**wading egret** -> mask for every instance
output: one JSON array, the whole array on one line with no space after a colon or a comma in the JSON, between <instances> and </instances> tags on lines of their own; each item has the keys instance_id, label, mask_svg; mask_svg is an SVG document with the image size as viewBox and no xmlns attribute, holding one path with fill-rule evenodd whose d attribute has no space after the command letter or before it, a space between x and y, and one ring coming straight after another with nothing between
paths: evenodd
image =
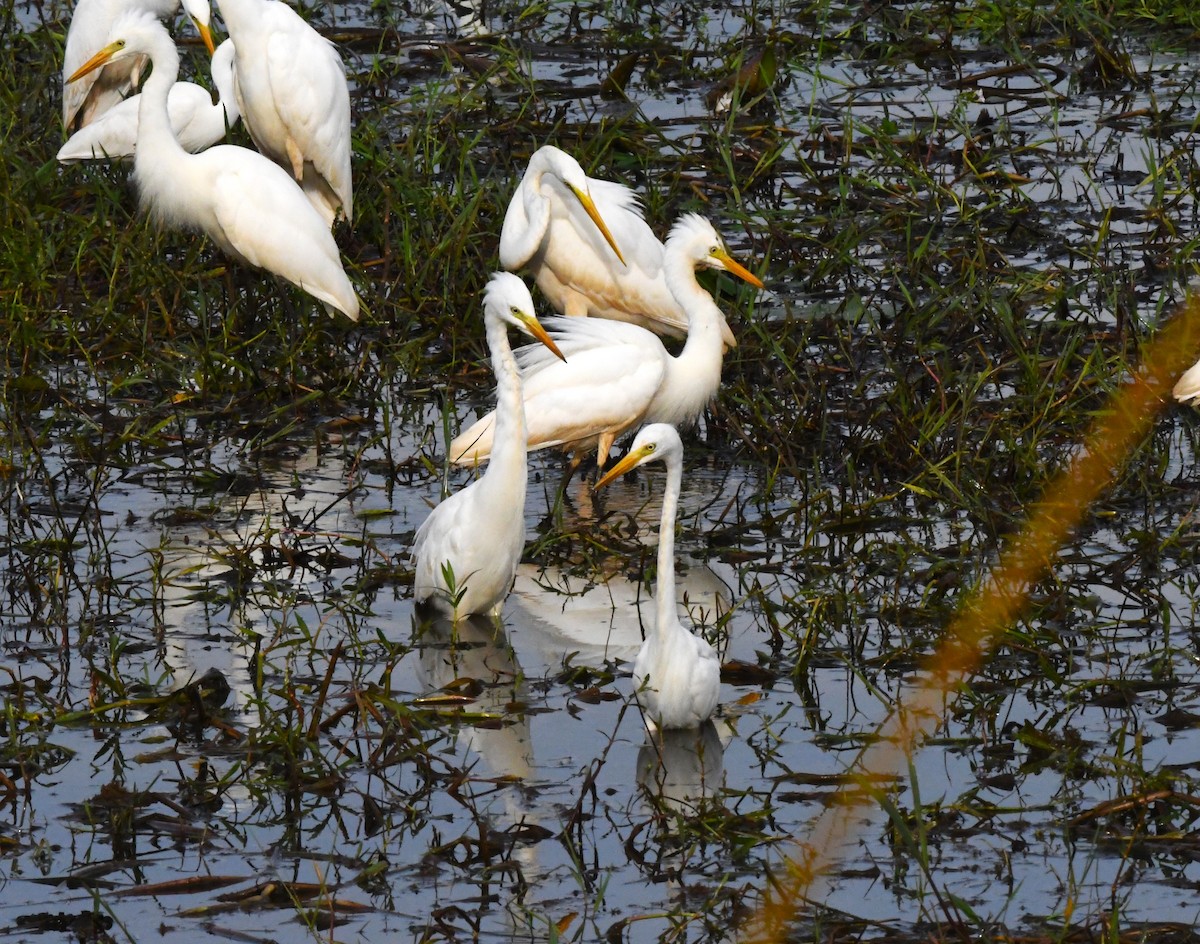
<instances>
[{"instance_id":1,"label":"wading egret","mask_svg":"<svg viewBox=\"0 0 1200 944\"><path fill-rule=\"evenodd\" d=\"M83 81L69 82L82 64L107 42L114 23L127 12L143 11L160 18L173 18L180 8L180 0L80 0L75 6L66 39L63 72L63 122L68 135L87 125L119 103L138 81L147 63L145 55L114 62L91 74ZM211 55L214 51L208 0L185 0L184 6Z\"/></svg>"},{"instance_id":2,"label":"wading egret","mask_svg":"<svg viewBox=\"0 0 1200 944\"><path fill-rule=\"evenodd\" d=\"M1173 389L1173 395L1176 400L1182 403L1188 403L1196 400L1200 395L1200 363L1199 361L1181 375Z\"/></svg>"},{"instance_id":3,"label":"wading egret","mask_svg":"<svg viewBox=\"0 0 1200 944\"><path fill-rule=\"evenodd\" d=\"M683 445L676 430L668 424L652 424L642 429L635 438L627 455L596 483L597 490L632 469L651 461L663 461L667 469L667 480L661 510L655 598L656 616L653 629L647 637L634 663L633 676L636 696L646 718L657 727L665 729L695 727L710 717L718 701L720 682L720 663L713 647L680 622L676 608L674 546L675 516L682 483Z\"/></svg>"},{"instance_id":4,"label":"wading egret","mask_svg":"<svg viewBox=\"0 0 1200 944\"><path fill-rule=\"evenodd\" d=\"M677 357L670 354L656 335L635 325L590 318L555 318L546 321L565 356L565 363L542 355L535 345L517 352L522 371L530 450L559 445L573 453L575 464L590 450L598 449L598 464L602 469L614 440L628 430L644 423L661 422L677 425L694 422L719 388L723 355L722 316L711 295L698 284L695 271L701 267L723 269L759 288L762 281L732 259L712 225L700 215L686 214L675 224L667 241L663 269L668 287L688 317L689 329L686 342ZM486 415L453 440L450 447L451 461L468 466L486 460L493 448L493 414Z\"/></svg>"},{"instance_id":5,"label":"wading egret","mask_svg":"<svg viewBox=\"0 0 1200 944\"><path fill-rule=\"evenodd\" d=\"M181 146L191 153L203 150L223 139L227 130L237 123L240 115L233 92L233 43L227 39L216 49L211 62L212 78L218 93L218 102L214 105L209 90L190 82L177 82L171 87L168 97L168 110L172 129ZM131 157L135 153L140 95L134 95L121 102L75 133L58 152L57 160L64 163L96 159L122 159Z\"/></svg>"},{"instance_id":6,"label":"wading egret","mask_svg":"<svg viewBox=\"0 0 1200 944\"><path fill-rule=\"evenodd\" d=\"M557 357L563 356L536 318L529 290L521 279L509 273L495 273L486 287L483 306L487 340L497 384L497 437L493 460L479 479L436 506L415 534L413 553L415 560L414 597L418 604L430 604L458 619L471 614L496 613L510 590L524 544L524 509L527 479L525 414L521 393L521 377L506 333L509 325L535 338Z\"/></svg>"},{"instance_id":7,"label":"wading egret","mask_svg":"<svg viewBox=\"0 0 1200 944\"><path fill-rule=\"evenodd\" d=\"M356 321L359 301L342 267L336 243L324 221L285 170L250 149L223 144L193 155L183 150L170 128L167 103L169 91L178 76L179 54L165 28L150 14L136 13L125 15L114 27L109 44L82 66L73 79L111 62L148 54L154 67L142 88L134 176L142 203L157 222L173 228L200 230L236 259L274 272Z\"/></svg>"},{"instance_id":8,"label":"wading egret","mask_svg":"<svg viewBox=\"0 0 1200 944\"><path fill-rule=\"evenodd\" d=\"M236 45L235 86L243 122L259 150L291 173L329 226L340 213L348 221L352 220L351 127L349 92L342 60L334 47L282 0L216 0L228 33Z\"/></svg>"},{"instance_id":9,"label":"wading egret","mask_svg":"<svg viewBox=\"0 0 1200 944\"><path fill-rule=\"evenodd\" d=\"M633 323L661 334L684 338L688 330L688 313L669 288L664 271L664 246L644 220L635 194L623 184L587 177L577 161L559 148L546 144L532 155L524 176L507 209L500 238L500 264L510 272L527 267L544 295L557 310L566 316L589 316ZM733 348L737 344L722 314L719 324L725 346Z\"/></svg>"}]
</instances>

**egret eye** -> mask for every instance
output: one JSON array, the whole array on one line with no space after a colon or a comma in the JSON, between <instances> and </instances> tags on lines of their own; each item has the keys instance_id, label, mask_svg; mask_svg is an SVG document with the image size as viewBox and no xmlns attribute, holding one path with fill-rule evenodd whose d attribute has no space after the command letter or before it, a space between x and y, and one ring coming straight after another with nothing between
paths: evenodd
<instances>
[{"instance_id":1,"label":"egret eye","mask_svg":"<svg viewBox=\"0 0 1200 944\"><path fill-rule=\"evenodd\" d=\"M515 305L510 306L510 313L515 317L521 318L521 311L519 307Z\"/></svg>"},{"instance_id":2,"label":"egret eye","mask_svg":"<svg viewBox=\"0 0 1200 944\"><path fill-rule=\"evenodd\" d=\"M645 450L647 454L653 453L656 449L656 443L650 443L646 445Z\"/></svg>"},{"instance_id":3,"label":"egret eye","mask_svg":"<svg viewBox=\"0 0 1200 944\"><path fill-rule=\"evenodd\" d=\"M710 247L709 252L710 255L718 255L722 250L720 245L714 245Z\"/></svg>"}]
</instances>

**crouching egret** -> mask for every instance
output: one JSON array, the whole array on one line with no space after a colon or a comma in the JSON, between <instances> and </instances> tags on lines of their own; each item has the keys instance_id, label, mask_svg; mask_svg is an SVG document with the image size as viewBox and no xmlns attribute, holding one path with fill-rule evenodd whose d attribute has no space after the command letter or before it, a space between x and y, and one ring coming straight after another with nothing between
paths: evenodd
<instances>
[{"instance_id":1,"label":"crouching egret","mask_svg":"<svg viewBox=\"0 0 1200 944\"><path fill-rule=\"evenodd\" d=\"M261 152L290 172L329 227L340 213L349 222L353 216L349 93L343 63L336 49L289 6L278 0L217 0L229 37L236 43L235 86L244 124Z\"/></svg>"},{"instance_id":2,"label":"crouching egret","mask_svg":"<svg viewBox=\"0 0 1200 944\"><path fill-rule=\"evenodd\" d=\"M210 91L192 82L176 82L170 89L167 102L171 128L183 149L193 153L204 149L224 138L228 129L237 123L240 115L233 91L233 43L227 39L217 47L211 61L212 78L218 93L218 102L214 106ZM135 154L140 95L133 95L113 107L71 136L58 152L57 161L65 163L95 159L125 159Z\"/></svg>"},{"instance_id":3,"label":"crouching egret","mask_svg":"<svg viewBox=\"0 0 1200 944\"><path fill-rule=\"evenodd\" d=\"M679 355L671 356L657 336L636 325L590 318L556 318L545 322L565 355L565 362L546 357L535 347L522 348L517 355L521 364L530 450L559 445L573 453L575 464L591 449L598 449L598 464L602 469L614 440L639 423L693 423L719 388L723 355L722 316L712 298L696 281L697 267L721 268L760 288L763 282L732 259L712 225L700 215L686 214L675 224L667 241L663 269L667 285L688 317L688 337ZM453 462L470 465L487 459L493 449L493 414L486 415L453 440L449 451Z\"/></svg>"},{"instance_id":4,"label":"crouching egret","mask_svg":"<svg viewBox=\"0 0 1200 944\"><path fill-rule=\"evenodd\" d=\"M86 126L119 103L138 81L147 63L146 56L131 57L107 64L83 81L70 82L70 77L107 41L114 23L128 12L143 11L160 18L174 17L180 7L180 0L80 0L75 6L66 39L63 69L63 123L68 134ZM208 0L185 0L184 6L211 55L214 51Z\"/></svg>"},{"instance_id":5,"label":"crouching egret","mask_svg":"<svg viewBox=\"0 0 1200 944\"><path fill-rule=\"evenodd\" d=\"M675 427L665 424L653 424L642 429L635 438L627 455L596 483L597 490L634 468L651 461L663 461L667 469L667 480L661 510L655 598L656 617L653 630L647 637L634 663L633 676L636 696L645 716L656 726L663 729L696 727L710 717L718 701L720 682L720 663L713 647L680 622L676 608L674 546L674 530L677 505L681 489L683 446Z\"/></svg>"},{"instance_id":6,"label":"crouching egret","mask_svg":"<svg viewBox=\"0 0 1200 944\"><path fill-rule=\"evenodd\" d=\"M154 67L141 92L134 175L142 203L157 221L171 227L203 231L233 257L279 275L356 321L359 301L342 267L336 243L324 221L285 171L255 151L232 145L220 145L194 155L185 152L171 130L167 105L169 93L178 76L179 55L166 29L152 16L143 12L124 15L114 27L108 44L71 77L72 81L110 62L148 54Z\"/></svg>"},{"instance_id":7,"label":"crouching egret","mask_svg":"<svg viewBox=\"0 0 1200 944\"><path fill-rule=\"evenodd\" d=\"M494 458L482 477L436 506L415 534L413 553L415 560L414 597L418 604L430 604L458 619L471 614L496 613L511 587L524 544L524 507L527 481L525 415L521 394L521 378L507 335L508 324L538 340L557 358L563 356L535 316L530 292L521 279L508 273L493 274L484 294L484 318L493 371L497 382L497 434Z\"/></svg>"},{"instance_id":8,"label":"crouching egret","mask_svg":"<svg viewBox=\"0 0 1200 944\"><path fill-rule=\"evenodd\" d=\"M566 316L589 316L633 323L661 334L684 338L689 326L687 311L669 287L664 270L664 246L645 221L633 191L619 183L588 177L574 158L558 148L547 144L534 153L510 203L503 223L499 248L502 267L512 272L527 266L544 295L557 310ZM725 346L732 348L737 344L722 314L719 324Z\"/></svg>"}]
</instances>

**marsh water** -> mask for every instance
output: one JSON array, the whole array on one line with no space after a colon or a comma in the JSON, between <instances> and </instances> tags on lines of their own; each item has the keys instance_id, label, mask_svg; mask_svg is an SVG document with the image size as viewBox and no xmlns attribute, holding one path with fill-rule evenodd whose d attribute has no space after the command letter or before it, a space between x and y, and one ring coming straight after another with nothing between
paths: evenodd
<instances>
[{"instance_id":1,"label":"marsh water","mask_svg":"<svg viewBox=\"0 0 1200 944\"><path fill-rule=\"evenodd\" d=\"M1182 297L1193 270L1197 49L1185 36L1133 37L1115 54L1084 37L1053 34L1017 49L960 34L914 35L902 4L885 14L835 6L489 5L474 14L438 6L330 4L307 13L340 44L355 85L356 125L391 141L467 84L488 100L445 130L467 138L519 101L540 113L520 144L617 124L627 152L661 156L662 175L631 175L661 233L684 190L694 196L769 288L757 297L719 285L741 345L726 361L727 391L689 435L676 553L687 610L726 663L716 724L654 745L631 697L629 669L649 616L662 473L650 469L595 494L552 453L531 456L527 552L501 623L420 627L413 613L408 548L429 507L472 475L444 468L445 436L488 404L477 309L456 316L464 366L408 373L362 340L379 328L328 330L333 356L362 361L363 388L306 410L302 383L278 383L287 414L240 416L210 396L201 369L165 394L122 364L65 363L11 374L5 401L2 671L7 799L0 825L1 924L10 940L733 940L789 846L831 801L856 755L1107 393L1126 377L1138 344ZM884 786L794 933L877 938L940 926L1038 936L1077 927L1183 934L1200 919L1200 853L1196 416L1171 405L1009 633L946 712L939 734ZM742 112L713 114L709 89L772 36L780 69L768 97ZM365 301L403 291L404 271L368 267L374 247L353 244ZM123 170L51 168L52 185L72 198L104 179L121 199ZM15 22L57 56L58 7L17 5ZM490 168L481 145L475 175L507 195L521 161ZM620 97L600 94L626 48L643 50ZM163 422L135 439L127 430L151 406ZM356 179L360 196L387 184L376 165ZM496 33L513 64L486 72Z\"/></svg>"}]
</instances>

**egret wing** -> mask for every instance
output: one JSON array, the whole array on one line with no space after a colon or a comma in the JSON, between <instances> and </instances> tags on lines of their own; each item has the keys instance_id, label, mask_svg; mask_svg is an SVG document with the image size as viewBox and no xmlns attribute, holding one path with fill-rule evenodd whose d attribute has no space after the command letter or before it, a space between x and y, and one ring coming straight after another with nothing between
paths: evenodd
<instances>
[{"instance_id":1,"label":"egret wing","mask_svg":"<svg viewBox=\"0 0 1200 944\"><path fill-rule=\"evenodd\" d=\"M347 219L351 216L350 110L348 92L342 60L331 43L310 28L299 29L289 21L294 17L304 23L290 8L282 4L269 11L271 18L283 21L274 26L266 45L267 72L272 95L281 121L301 153L342 203Z\"/></svg>"}]
</instances>

